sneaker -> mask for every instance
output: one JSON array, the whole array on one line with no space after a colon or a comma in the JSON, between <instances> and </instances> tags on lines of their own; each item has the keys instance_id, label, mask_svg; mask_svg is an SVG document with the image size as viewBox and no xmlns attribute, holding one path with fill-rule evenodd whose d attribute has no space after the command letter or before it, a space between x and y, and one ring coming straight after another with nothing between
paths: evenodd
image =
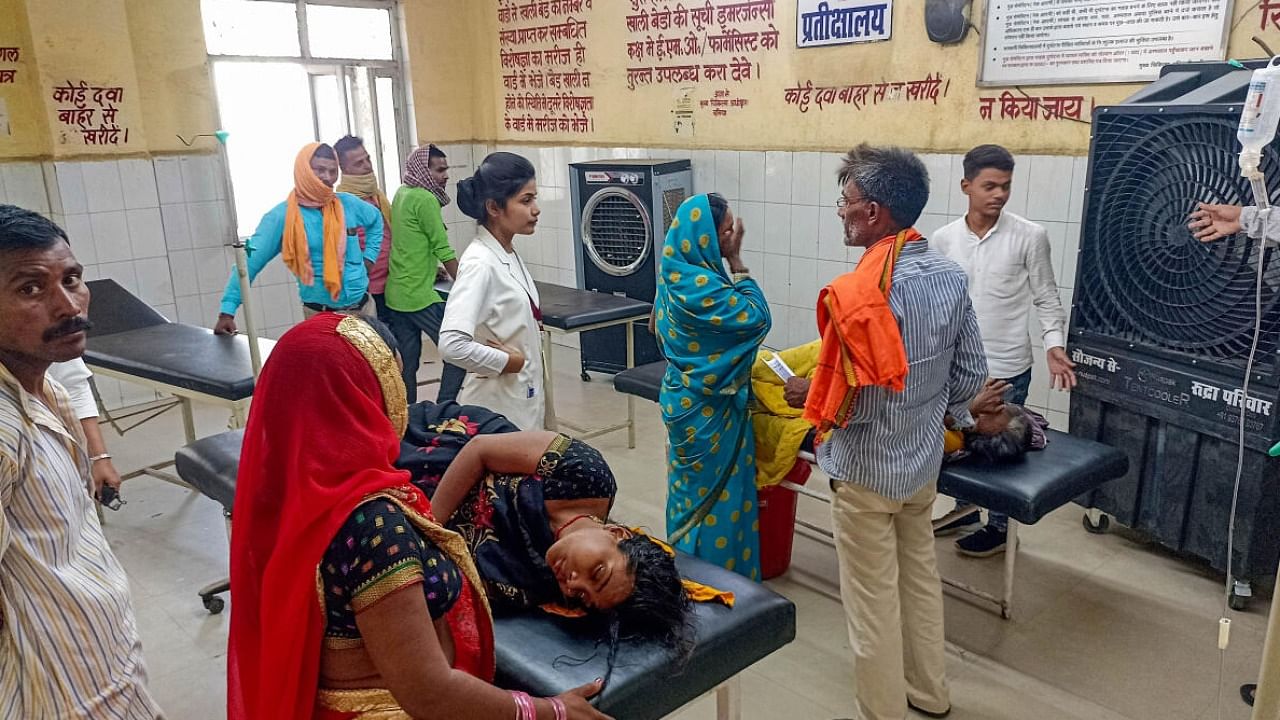
<instances>
[{"instance_id":1,"label":"sneaker","mask_svg":"<svg viewBox=\"0 0 1280 720\"><path fill-rule=\"evenodd\" d=\"M978 531L956 541L955 545L960 553L967 556L983 559L1006 551L1007 532L999 530L988 524Z\"/></svg>"},{"instance_id":2,"label":"sneaker","mask_svg":"<svg viewBox=\"0 0 1280 720\"><path fill-rule=\"evenodd\" d=\"M976 511L959 511L965 513L958 518L948 522L946 519L957 511L953 511L939 520L945 524L934 527L934 537L941 537L953 534L965 529L978 525L981 521L980 512Z\"/></svg>"}]
</instances>

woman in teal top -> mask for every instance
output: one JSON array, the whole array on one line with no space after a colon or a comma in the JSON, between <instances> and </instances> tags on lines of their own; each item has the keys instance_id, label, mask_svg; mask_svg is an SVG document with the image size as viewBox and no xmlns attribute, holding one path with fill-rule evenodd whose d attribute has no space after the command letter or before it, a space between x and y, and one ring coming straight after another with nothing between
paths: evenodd
<instances>
[{"instance_id":1,"label":"woman in teal top","mask_svg":"<svg viewBox=\"0 0 1280 720\"><path fill-rule=\"evenodd\" d=\"M670 542L680 549L756 580L760 579L759 549L755 478L754 437L749 416L750 370L758 349L771 327L770 310L761 289L740 259L743 228L720 195L694 195L681 205L667 234L662 253L655 306L655 324L660 346L669 363L659 398L669 437L667 527Z\"/></svg>"}]
</instances>

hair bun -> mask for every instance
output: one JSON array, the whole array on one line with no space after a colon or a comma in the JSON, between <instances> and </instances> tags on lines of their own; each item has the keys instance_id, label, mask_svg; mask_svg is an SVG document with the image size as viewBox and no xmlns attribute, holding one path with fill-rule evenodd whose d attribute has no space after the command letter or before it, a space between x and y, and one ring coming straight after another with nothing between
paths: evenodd
<instances>
[{"instance_id":1,"label":"hair bun","mask_svg":"<svg viewBox=\"0 0 1280 720\"><path fill-rule=\"evenodd\" d=\"M478 221L483 221L485 214L484 204L480 196L477 179L473 175L458 182L456 191L458 207L464 214Z\"/></svg>"}]
</instances>

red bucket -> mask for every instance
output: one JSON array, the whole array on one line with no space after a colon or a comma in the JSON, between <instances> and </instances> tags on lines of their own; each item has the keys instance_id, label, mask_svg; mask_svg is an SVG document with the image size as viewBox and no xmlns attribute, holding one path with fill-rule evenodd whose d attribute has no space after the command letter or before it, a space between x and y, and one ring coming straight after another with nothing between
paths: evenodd
<instances>
[{"instance_id":1,"label":"red bucket","mask_svg":"<svg viewBox=\"0 0 1280 720\"><path fill-rule=\"evenodd\" d=\"M758 491L760 553L762 577L767 580L784 574L791 564L797 504L797 492L776 484ZM799 485L804 485L811 474L811 467L808 462L798 459L783 480Z\"/></svg>"}]
</instances>

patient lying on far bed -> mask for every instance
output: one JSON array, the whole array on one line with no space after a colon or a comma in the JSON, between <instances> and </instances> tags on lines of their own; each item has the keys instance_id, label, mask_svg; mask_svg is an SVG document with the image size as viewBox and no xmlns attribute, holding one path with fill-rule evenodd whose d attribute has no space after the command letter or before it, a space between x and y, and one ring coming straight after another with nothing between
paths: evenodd
<instances>
[{"instance_id":1,"label":"patient lying on far bed","mask_svg":"<svg viewBox=\"0 0 1280 720\"><path fill-rule=\"evenodd\" d=\"M780 351L775 354L795 376L784 380L768 363L776 356L772 350L761 349L752 369L752 385L754 400L752 415L757 451L757 486L762 487L779 484L792 467L800 450L813 452L815 430L801 417L821 345L818 341ZM990 463L1010 462L1020 458L1029 450L1043 449L1047 443L1045 432L1049 424L1042 416L1024 407L1002 401L1009 383L989 379L984 387L969 405L976 424L970 429L946 429L944 433L944 451L949 462L971 455ZM953 420L948 417L945 424L950 427Z\"/></svg>"}]
</instances>

